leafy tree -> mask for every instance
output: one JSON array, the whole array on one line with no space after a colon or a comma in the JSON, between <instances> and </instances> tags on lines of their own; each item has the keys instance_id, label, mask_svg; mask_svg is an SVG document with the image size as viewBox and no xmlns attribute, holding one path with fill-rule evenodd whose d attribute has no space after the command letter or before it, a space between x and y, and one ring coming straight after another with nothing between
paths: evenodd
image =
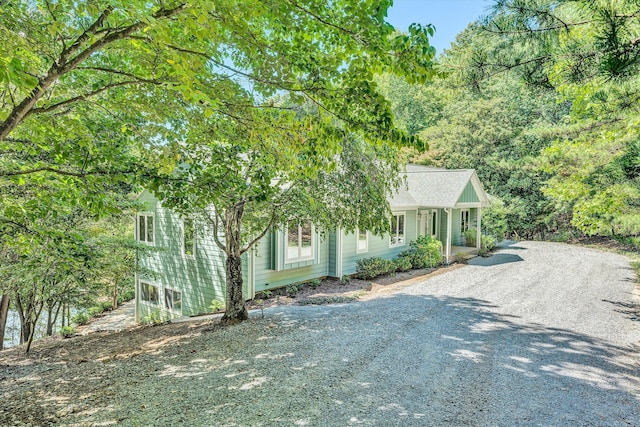
<instances>
[{"instance_id":1,"label":"leafy tree","mask_svg":"<svg viewBox=\"0 0 640 427\"><path fill-rule=\"evenodd\" d=\"M232 322L247 319L247 314L242 293L241 256L252 248L272 229L303 221L311 221L317 229L325 231L338 226L352 231L356 226L376 232L388 231L390 213L387 200L391 190L398 183L397 150L379 141L375 144L364 140L362 136L347 132L339 126L331 126L334 120L318 110L310 114L288 110L283 105L281 110L256 111L249 109L241 119L237 110L234 115L235 119L195 117L190 133L182 145L181 157L186 164L168 177L157 179L150 189L168 206L186 215L198 215L206 221L209 231L226 257L226 309L223 321Z\"/></svg>"},{"instance_id":2,"label":"leafy tree","mask_svg":"<svg viewBox=\"0 0 640 427\"><path fill-rule=\"evenodd\" d=\"M4 153L0 166L0 187L29 185L32 197L18 203L2 199L0 222L14 230L23 229L29 221L43 217L57 204L68 211L79 203L102 215L112 207L98 190L101 185L143 178L152 174L170 175L180 161L178 148L193 122L191 115L241 122L252 116L251 110L275 110L264 100L278 93L289 94L296 103L309 101L347 130L398 143L409 139L395 128L387 102L378 92L372 76L383 71L401 74L414 81L424 81L432 74L431 63L435 50L427 43L433 27L412 26L407 34L397 34L384 18L391 1L353 0L234 0L226 2L102 1L83 2L38 0L31 2L13 2L0 5L0 152ZM328 129L326 118L315 125ZM49 192L36 191L43 182Z\"/></svg>"},{"instance_id":3,"label":"leafy tree","mask_svg":"<svg viewBox=\"0 0 640 427\"><path fill-rule=\"evenodd\" d=\"M486 51L484 57L475 56L470 73L480 77L512 70L522 77L537 76L527 81L552 87L571 108L571 124L555 134L556 138L541 158L541 169L552 176L543 189L545 194L554 200L557 210L568 213L574 226L586 234L634 236L640 234L639 183L635 167L638 158L637 143L638 99L640 92L640 44L637 37L640 24L637 1L594 1L582 0L562 1L503 0L496 2L495 12L484 22L485 36L491 40L501 40L496 49Z\"/></svg>"}]
</instances>

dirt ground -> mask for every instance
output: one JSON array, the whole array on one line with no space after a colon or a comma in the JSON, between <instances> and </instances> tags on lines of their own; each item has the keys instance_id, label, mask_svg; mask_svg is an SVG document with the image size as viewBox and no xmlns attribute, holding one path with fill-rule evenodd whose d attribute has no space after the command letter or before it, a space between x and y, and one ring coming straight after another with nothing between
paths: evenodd
<instances>
[{"instance_id":1,"label":"dirt ground","mask_svg":"<svg viewBox=\"0 0 640 427\"><path fill-rule=\"evenodd\" d=\"M204 336L224 329L217 321L195 319L190 322L167 324L156 326L139 326L119 332L98 332L66 339L53 337L34 342L30 353L25 355L23 346L0 351L0 403L0 426L51 425L60 423L71 414L93 404L84 400L82 405L64 399L57 401L39 400L37 396L78 396L77 377L106 379L104 369L108 366L121 365L132 366L131 361L167 353L168 349L175 349L179 354L182 344L189 344L190 352L199 352L192 346ZM330 304L371 299L398 291L418 281L463 266L458 264L433 270L417 270L379 278L369 281L353 279L345 283L338 280L326 279L315 286L307 283L293 295L284 289L275 291L270 295L248 302L249 310L288 305ZM100 394L87 392L84 397L95 396ZM175 354L171 357L183 357L184 355ZM124 376L136 374L128 371Z\"/></svg>"}]
</instances>

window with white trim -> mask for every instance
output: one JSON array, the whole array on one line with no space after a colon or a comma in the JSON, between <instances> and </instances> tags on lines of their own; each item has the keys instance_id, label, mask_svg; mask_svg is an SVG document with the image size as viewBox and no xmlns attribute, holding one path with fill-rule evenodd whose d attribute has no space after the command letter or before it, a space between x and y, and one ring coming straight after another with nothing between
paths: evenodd
<instances>
[{"instance_id":1,"label":"window with white trim","mask_svg":"<svg viewBox=\"0 0 640 427\"><path fill-rule=\"evenodd\" d=\"M368 251L368 232L365 230L359 230L358 228L357 233L357 253L363 253Z\"/></svg>"},{"instance_id":2,"label":"window with white trim","mask_svg":"<svg viewBox=\"0 0 640 427\"><path fill-rule=\"evenodd\" d=\"M182 222L182 251L185 256L194 257L195 255L195 224L193 218L184 218Z\"/></svg>"},{"instance_id":3,"label":"window with white trim","mask_svg":"<svg viewBox=\"0 0 640 427\"><path fill-rule=\"evenodd\" d=\"M461 232L466 232L469 228L470 215L470 211L468 209L464 209L462 210L461 211L461 215L460 226Z\"/></svg>"},{"instance_id":4,"label":"window with white trim","mask_svg":"<svg viewBox=\"0 0 640 427\"><path fill-rule=\"evenodd\" d=\"M404 213L392 214L391 225L390 246L401 246L405 244L405 229L406 217Z\"/></svg>"},{"instance_id":5,"label":"window with white trim","mask_svg":"<svg viewBox=\"0 0 640 427\"><path fill-rule=\"evenodd\" d=\"M182 300L180 291L168 288L165 288L164 291L165 307L170 310L176 311L181 313L182 309Z\"/></svg>"},{"instance_id":6,"label":"window with white trim","mask_svg":"<svg viewBox=\"0 0 640 427\"><path fill-rule=\"evenodd\" d=\"M306 221L302 222L292 222L288 224L286 239L286 262L294 262L313 259L314 255L313 251L314 239L313 227L310 221Z\"/></svg>"},{"instance_id":7,"label":"window with white trim","mask_svg":"<svg viewBox=\"0 0 640 427\"><path fill-rule=\"evenodd\" d=\"M154 232L155 234L154 225L154 213L140 213L138 215L137 240L150 245L154 245Z\"/></svg>"},{"instance_id":8,"label":"window with white trim","mask_svg":"<svg viewBox=\"0 0 640 427\"><path fill-rule=\"evenodd\" d=\"M147 282L140 281L139 286L139 290L140 300L146 302L157 305L159 302L159 293L158 286L152 284Z\"/></svg>"}]
</instances>

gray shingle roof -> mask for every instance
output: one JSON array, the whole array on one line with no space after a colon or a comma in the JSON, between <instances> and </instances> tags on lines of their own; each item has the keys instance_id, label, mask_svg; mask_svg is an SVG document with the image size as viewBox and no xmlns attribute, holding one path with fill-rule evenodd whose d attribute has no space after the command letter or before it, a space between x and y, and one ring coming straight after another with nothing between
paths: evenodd
<instances>
[{"instance_id":1,"label":"gray shingle roof","mask_svg":"<svg viewBox=\"0 0 640 427\"><path fill-rule=\"evenodd\" d=\"M392 208L413 207L428 207L451 208L455 206L467 185L471 181L475 181L480 187L482 194L478 194L482 206L486 206L486 196L473 169L464 169L452 170L413 165L406 165L406 185L401 186L390 202Z\"/></svg>"}]
</instances>

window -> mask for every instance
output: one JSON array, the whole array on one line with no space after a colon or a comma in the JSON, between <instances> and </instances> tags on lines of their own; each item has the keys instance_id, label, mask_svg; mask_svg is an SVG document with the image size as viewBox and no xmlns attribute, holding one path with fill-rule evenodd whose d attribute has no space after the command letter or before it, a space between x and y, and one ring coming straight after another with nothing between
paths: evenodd
<instances>
[{"instance_id":1,"label":"window","mask_svg":"<svg viewBox=\"0 0 640 427\"><path fill-rule=\"evenodd\" d=\"M462 210L461 211L461 219L460 226L461 232L466 232L469 228L470 212L468 209L464 209Z\"/></svg>"},{"instance_id":2,"label":"window","mask_svg":"<svg viewBox=\"0 0 640 427\"><path fill-rule=\"evenodd\" d=\"M149 283L141 281L139 285L140 287L140 300L148 302L157 305L159 301L158 287Z\"/></svg>"},{"instance_id":3,"label":"window","mask_svg":"<svg viewBox=\"0 0 640 427\"><path fill-rule=\"evenodd\" d=\"M165 288L165 306L166 308L174 311L181 312L182 306L181 292L173 289Z\"/></svg>"},{"instance_id":4,"label":"window","mask_svg":"<svg viewBox=\"0 0 640 427\"><path fill-rule=\"evenodd\" d=\"M368 250L368 234L366 230L358 230L357 235L357 252L360 253L367 252Z\"/></svg>"},{"instance_id":5,"label":"window","mask_svg":"<svg viewBox=\"0 0 640 427\"><path fill-rule=\"evenodd\" d=\"M289 223L287 230L286 259L288 262L295 261L299 261L313 259L313 228L310 221L298 223Z\"/></svg>"},{"instance_id":6,"label":"window","mask_svg":"<svg viewBox=\"0 0 640 427\"><path fill-rule=\"evenodd\" d=\"M149 244L154 244L154 215L151 213L144 214L138 214L138 241L143 242Z\"/></svg>"},{"instance_id":7,"label":"window","mask_svg":"<svg viewBox=\"0 0 640 427\"><path fill-rule=\"evenodd\" d=\"M192 257L195 256L195 229L194 220L191 218L184 218L183 221L183 255Z\"/></svg>"},{"instance_id":8,"label":"window","mask_svg":"<svg viewBox=\"0 0 640 427\"><path fill-rule=\"evenodd\" d=\"M405 213L392 215L391 225L390 246L401 246L405 244Z\"/></svg>"}]
</instances>

